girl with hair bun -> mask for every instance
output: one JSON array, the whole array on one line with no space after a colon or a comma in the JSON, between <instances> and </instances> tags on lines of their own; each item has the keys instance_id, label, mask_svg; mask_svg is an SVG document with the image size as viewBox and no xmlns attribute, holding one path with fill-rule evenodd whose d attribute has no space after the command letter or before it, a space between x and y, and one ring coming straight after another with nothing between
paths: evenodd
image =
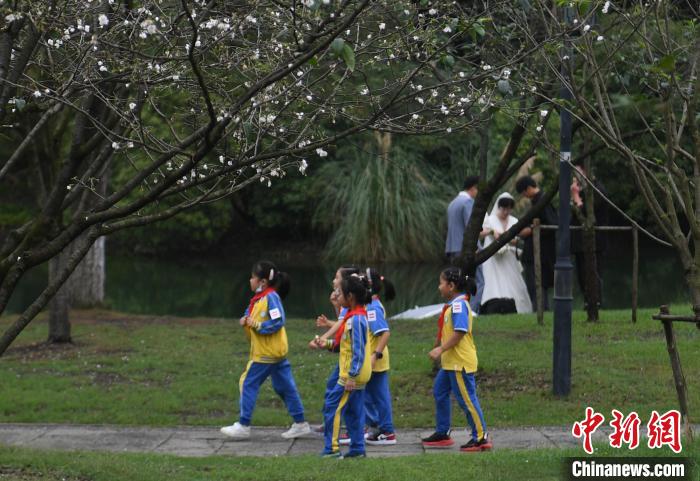
<instances>
[{"instance_id":1,"label":"girl with hair bun","mask_svg":"<svg viewBox=\"0 0 700 481\"><path fill-rule=\"evenodd\" d=\"M240 324L245 330L246 335L250 341L250 359L239 381L240 397L240 414L239 421L230 426L222 427L221 432L230 437L241 439L249 438L251 420L260 386L270 376L275 391L283 400L295 424L281 436L288 439L294 438L310 433L310 428L304 417L304 409L291 370L291 365L287 359L288 343L285 327L285 315L281 300L288 294L290 287L289 275L278 270L274 264L268 261L260 261L253 265L250 281L250 288L255 293L240 320Z\"/></svg>"},{"instance_id":2,"label":"girl with hair bun","mask_svg":"<svg viewBox=\"0 0 700 481\"><path fill-rule=\"evenodd\" d=\"M451 423L451 408L450 394L454 395L465 415L472 432L472 438L459 449L466 452L490 450L492 445L487 433L484 418L476 392L475 374L478 366L476 350L473 338L473 323L474 317L468 301L470 296L476 292L476 283L459 268L449 267L441 272L438 288L440 294L447 302L444 306L438 322L438 331L434 349L429 352L430 358L434 360L440 359L441 367L434 381L433 391L436 407L436 430L431 436L422 439L423 445L430 448L439 448L448 447L454 444L449 434Z\"/></svg>"}]
</instances>

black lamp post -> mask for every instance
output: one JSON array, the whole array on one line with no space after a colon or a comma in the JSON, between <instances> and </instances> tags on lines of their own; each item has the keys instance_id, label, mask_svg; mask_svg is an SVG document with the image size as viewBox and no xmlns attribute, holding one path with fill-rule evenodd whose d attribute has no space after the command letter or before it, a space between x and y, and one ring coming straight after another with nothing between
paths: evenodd
<instances>
[{"instance_id":1,"label":"black lamp post","mask_svg":"<svg viewBox=\"0 0 700 481\"><path fill-rule=\"evenodd\" d=\"M560 146L559 199L557 242L557 254L554 272L554 314L553 337L553 393L557 396L567 396L571 389L571 335L572 313L572 267L570 248L570 201L571 167L569 163L571 156L572 132L572 123L571 112L563 106L560 110ZM570 88L570 71L569 66L573 64L571 42L566 38L561 61L562 82L560 96L566 104L573 98ZM570 25L572 9L566 6L564 13L566 25Z\"/></svg>"}]
</instances>

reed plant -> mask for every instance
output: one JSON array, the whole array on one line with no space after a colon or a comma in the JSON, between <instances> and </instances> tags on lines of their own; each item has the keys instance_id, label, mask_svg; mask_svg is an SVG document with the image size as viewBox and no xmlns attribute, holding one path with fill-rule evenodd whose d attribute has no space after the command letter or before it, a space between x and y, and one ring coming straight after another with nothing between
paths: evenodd
<instances>
[{"instance_id":1,"label":"reed plant","mask_svg":"<svg viewBox=\"0 0 700 481\"><path fill-rule=\"evenodd\" d=\"M414 262L439 258L443 250L445 227L445 211L452 189L446 189L434 170L415 153L400 147L382 149L380 144L378 149L361 151L356 148L339 150L337 158L344 159L327 164L319 171L319 178L323 189L322 198L314 215L315 224L330 234L325 251L326 258L360 261Z\"/></svg>"}]
</instances>

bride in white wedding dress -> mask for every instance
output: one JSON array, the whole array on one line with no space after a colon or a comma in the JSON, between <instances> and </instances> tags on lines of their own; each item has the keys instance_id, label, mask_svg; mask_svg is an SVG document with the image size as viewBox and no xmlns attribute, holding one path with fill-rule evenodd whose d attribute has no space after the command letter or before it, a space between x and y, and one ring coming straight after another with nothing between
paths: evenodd
<instances>
[{"instance_id":1,"label":"bride in white wedding dress","mask_svg":"<svg viewBox=\"0 0 700 481\"><path fill-rule=\"evenodd\" d=\"M504 246L483 264L484 284L484 289L481 301L481 314L510 312L527 313L532 312L532 306L522 274L522 266L516 256L515 238L514 241ZM506 191L499 196L490 214L484 220L481 236L484 240L484 248L491 244L513 225L517 223L517 219L510 214L514 206L514 198Z\"/></svg>"}]
</instances>

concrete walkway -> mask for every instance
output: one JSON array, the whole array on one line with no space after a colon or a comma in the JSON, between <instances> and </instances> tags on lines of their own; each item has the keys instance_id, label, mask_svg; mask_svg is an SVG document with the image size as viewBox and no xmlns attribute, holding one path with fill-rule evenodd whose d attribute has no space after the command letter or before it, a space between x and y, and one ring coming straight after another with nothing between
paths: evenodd
<instances>
[{"instance_id":1,"label":"concrete walkway","mask_svg":"<svg viewBox=\"0 0 700 481\"><path fill-rule=\"evenodd\" d=\"M47 450L129 452L144 452L170 454L180 456L271 456L319 454L324 444L321 435L313 434L293 440L285 440L279 435L287 428L263 427L253 427L250 440L231 440L220 433L218 427L181 427L165 428L109 426L105 425L0 424L0 444ZM493 429L490 433L495 449L570 448L581 447L581 441L571 435L570 427L515 428ZM367 446L368 456L375 457L457 452L460 445L468 441L464 429L452 433L455 445L448 449L424 449L419 439L432 433L431 428L421 429L402 429L397 431L398 443L393 446ZM604 441L610 430L601 428L595 433L594 441Z\"/></svg>"}]
</instances>

